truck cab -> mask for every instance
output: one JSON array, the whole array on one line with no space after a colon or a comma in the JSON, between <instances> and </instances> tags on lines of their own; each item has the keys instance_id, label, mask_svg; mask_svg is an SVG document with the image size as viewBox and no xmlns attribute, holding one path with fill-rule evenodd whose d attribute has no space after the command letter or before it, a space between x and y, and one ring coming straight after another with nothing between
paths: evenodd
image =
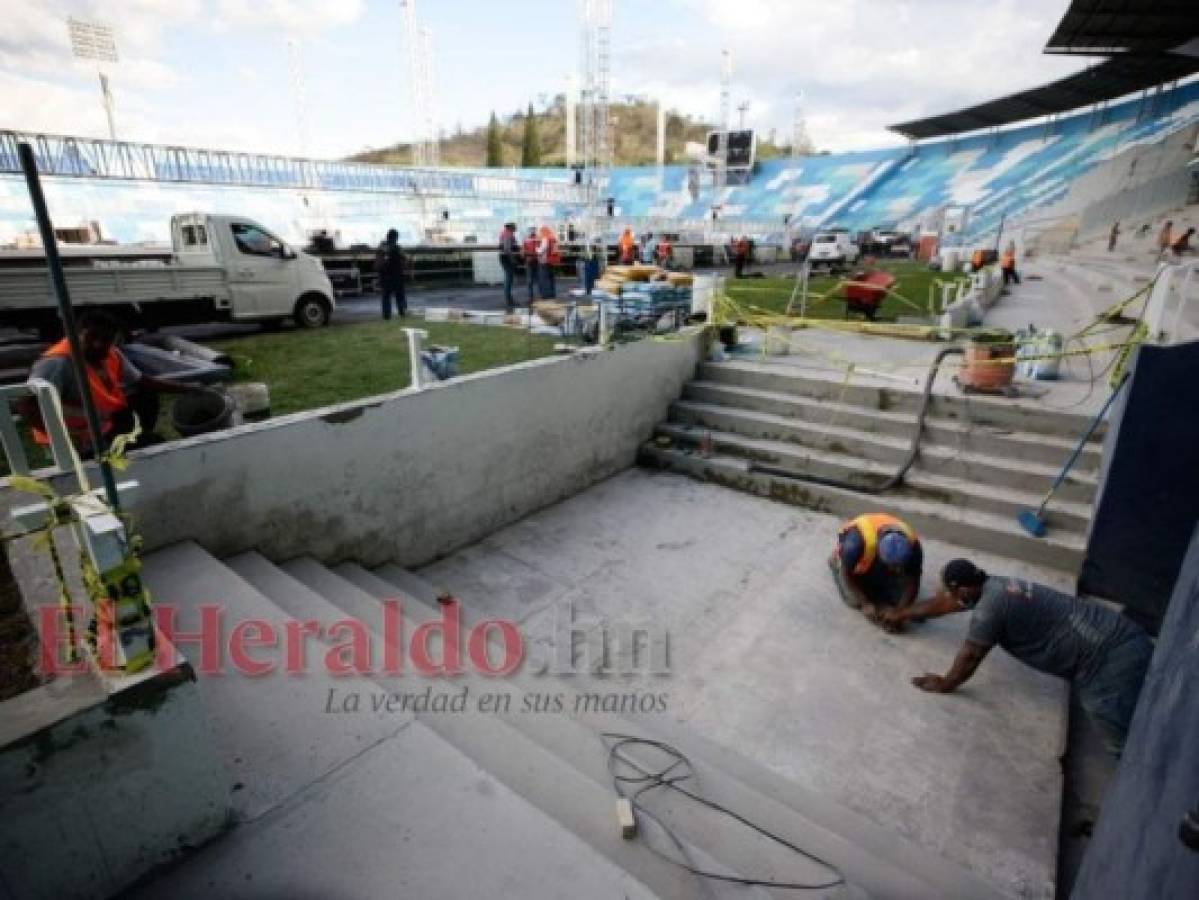
<instances>
[{"instance_id":1,"label":"truck cab","mask_svg":"<svg viewBox=\"0 0 1199 900\"><path fill-rule=\"evenodd\" d=\"M231 295L229 312L232 318L240 320L267 320L293 317L299 327L318 327L327 324L333 307L334 291L322 264L317 258L295 249L261 225L247 217L194 213L173 215L171 222L172 245L177 263L189 267L217 266L225 271Z\"/></svg>"},{"instance_id":2,"label":"truck cab","mask_svg":"<svg viewBox=\"0 0 1199 900\"><path fill-rule=\"evenodd\" d=\"M845 270L857 260L860 252L858 247L853 243L848 232L843 229L831 229L816 233L812 240L807 258L813 269L824 266L831 271Z\"/></svg>"}]
</instances>

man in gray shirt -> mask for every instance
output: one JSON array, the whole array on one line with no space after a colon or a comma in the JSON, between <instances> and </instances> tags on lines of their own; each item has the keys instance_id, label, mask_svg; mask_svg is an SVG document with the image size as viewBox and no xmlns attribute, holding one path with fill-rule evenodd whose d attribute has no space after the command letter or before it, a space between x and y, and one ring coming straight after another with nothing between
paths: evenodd
<instances>
[{"instance_id":1,"label":"man in gray shirt","mask_svg":"<svg viewBox=\"0 0 1199 900\"><path fill-rule=\"evenodd\" d=\"M887 618L893 626L970 609L971 619L963 646L946 675L926 674L913 678L914 685L928 692L950 693L968 680L991 648L997 645L1036 670L1071 680L1077 686L1082 706L1100 727L1112 752L1120 754L1153 651L1153 643L1143 629L1122 615L1098 603L1082 600L1030 581L989 575L964 558L948 562L942 573L943 589L934 597L905 609L888 611Z\"/></svg>"}]
</instances>

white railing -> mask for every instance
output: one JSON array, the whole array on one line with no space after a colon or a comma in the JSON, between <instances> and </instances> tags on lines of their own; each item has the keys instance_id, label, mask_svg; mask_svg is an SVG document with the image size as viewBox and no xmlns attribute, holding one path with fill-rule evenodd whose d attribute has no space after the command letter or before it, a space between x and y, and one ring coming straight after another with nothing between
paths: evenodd
<instances>
[{"instance_id":1,"label":"white railing","mask_svg":"<svg viewBox=\"0 0 1199 900\"><path fill-rule=\"evenodd\" d=\"M31 378L25 383L0 387L0 438L9 472L18 475L28 475L31 471L29 460L20 436L12 409L12 403L31 396L37 403L44 427L50 441L50 449L54 462L52 474L74 473L81 489L87 490L81 462L67 431L57 390L53 385L43 379Z\"/></svg>"}]
</instances>

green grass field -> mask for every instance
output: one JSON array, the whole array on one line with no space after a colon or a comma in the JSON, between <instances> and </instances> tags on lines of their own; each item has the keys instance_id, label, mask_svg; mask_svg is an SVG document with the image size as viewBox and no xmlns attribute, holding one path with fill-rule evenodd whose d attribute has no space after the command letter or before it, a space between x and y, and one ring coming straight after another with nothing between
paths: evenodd
<instances>
[{"instance_id":1,"label":"green grass field","mask_svg":"<svg viewBox=\"0 0 1199 900\"><path fill-rule=\"evenodd\" d=\"M926 315L928 310L929 287L936 280L959 280L966 276L930 271L924 263L906 260L881 260L873 267L893 273L898 279L892 294L885 298L878 313L878 321L893 321L900 315ZM737 280L729 279L726 286L728 295L742 307L754 307L756 312L775 314L785 313L796 283L794 278L767 277ZM839 291L821 300L815 296L827 294L842 278L823 275L812 278L809 284L808 316L813 318L842 319L845 315L845 303ZM799 316L800 303L798 296L790 314Z\"/></svg>"},{"instance_id":2,"label":"green grass field","mask_svg":"<svg viewBox=\"0 0 1199 900\"><path fill-rule=\"evenodd\" d=\"M355 324L308 331L282 331L214 342L210 345L231 355L235 364L234 382L263 382L269 387L272 415L278 416L406 388L410 381L407 336L395 321ZM553 354L554 337L530 334L513 328L414 322L430 334L426 343L459 347L459 374L467 374ZM50 465L50 454L30 441L27 428L21 427L22 437L32 466ZM170 424L171 396L164 396L156 432L169 439L179 437ZM0 459L0 475L6 474L6 465Z\"/></svg>"},{"instance_id":3,"label":"green grass field","mask_svg":"<svg viewBox=\"0 0 1199 900\"><path fill-rule=\"evenodd\" d=\"M272 415L296 412L401 389L409 385L410 371L406 333L394 322L373 322L314 330L270 333L211 343L214 348L230 354L235 362L235 382L264 382L269 386ZM467 374L552 354L555 338L510 328L439 323L416 323L429 333L426 343L459 347L459 374Z\"/></svg>"}]
</instances>

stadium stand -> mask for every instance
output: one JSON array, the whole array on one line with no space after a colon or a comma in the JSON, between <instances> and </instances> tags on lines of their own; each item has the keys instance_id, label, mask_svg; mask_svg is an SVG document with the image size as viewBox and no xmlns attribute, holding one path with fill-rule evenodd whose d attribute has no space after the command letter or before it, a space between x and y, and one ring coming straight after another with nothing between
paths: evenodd
<instances>
[{"instance_id":1,"label":"stadium stand","mask_svg":"<svg viewBox=\"0 0 1199 900\"><path fill-rule=\"evenodd\" d=\"M805 229L838 225L857 231L875 227L913 230L949 205L969 210L963 238L970 241L993 233L1002 221L1068 212L1062 207L1073 186L1095 169L1122 155L1148 149L1199 124L1199 80L1172 89L1032 124L888 149L762 161L748 184L727 186L717 198L709 176L696 180L688 166L613 169L609 192L614 200L614 230L622 219L705 220L717 205L721 221L754 223L759 232L782 233L785 220ZM419 223L435 216L486 243L504 219L525 223L569 220L578 210L557 202L461 197L425 198L357 189L352 166L332 170L322 189L170 183L168 179L138 182L65 177L45 179L48 197L58 222L65 226L98 220L106 237L124 242L165 240L168 219L176 212L193 209L250 215L292 240L301 240L311 229L333 225L347 242L375 242L384 229L395 225L406 243L420 240ZM20 175L0 174L0 244L10 243L33 228L28 200ZM1127 185L1110 178L1084 200L1092 206ZM563 180L561 169L509 172L519 177ZM1183 198L1162 197L1159 209L1138 209L1145 217L1176 204ZM86 161L73 156L72 171L86 175ZM394 172L397 186L403 184L404 173ZM451 178L473 174L459 170Z\"/></svg>"}]
</instances>

